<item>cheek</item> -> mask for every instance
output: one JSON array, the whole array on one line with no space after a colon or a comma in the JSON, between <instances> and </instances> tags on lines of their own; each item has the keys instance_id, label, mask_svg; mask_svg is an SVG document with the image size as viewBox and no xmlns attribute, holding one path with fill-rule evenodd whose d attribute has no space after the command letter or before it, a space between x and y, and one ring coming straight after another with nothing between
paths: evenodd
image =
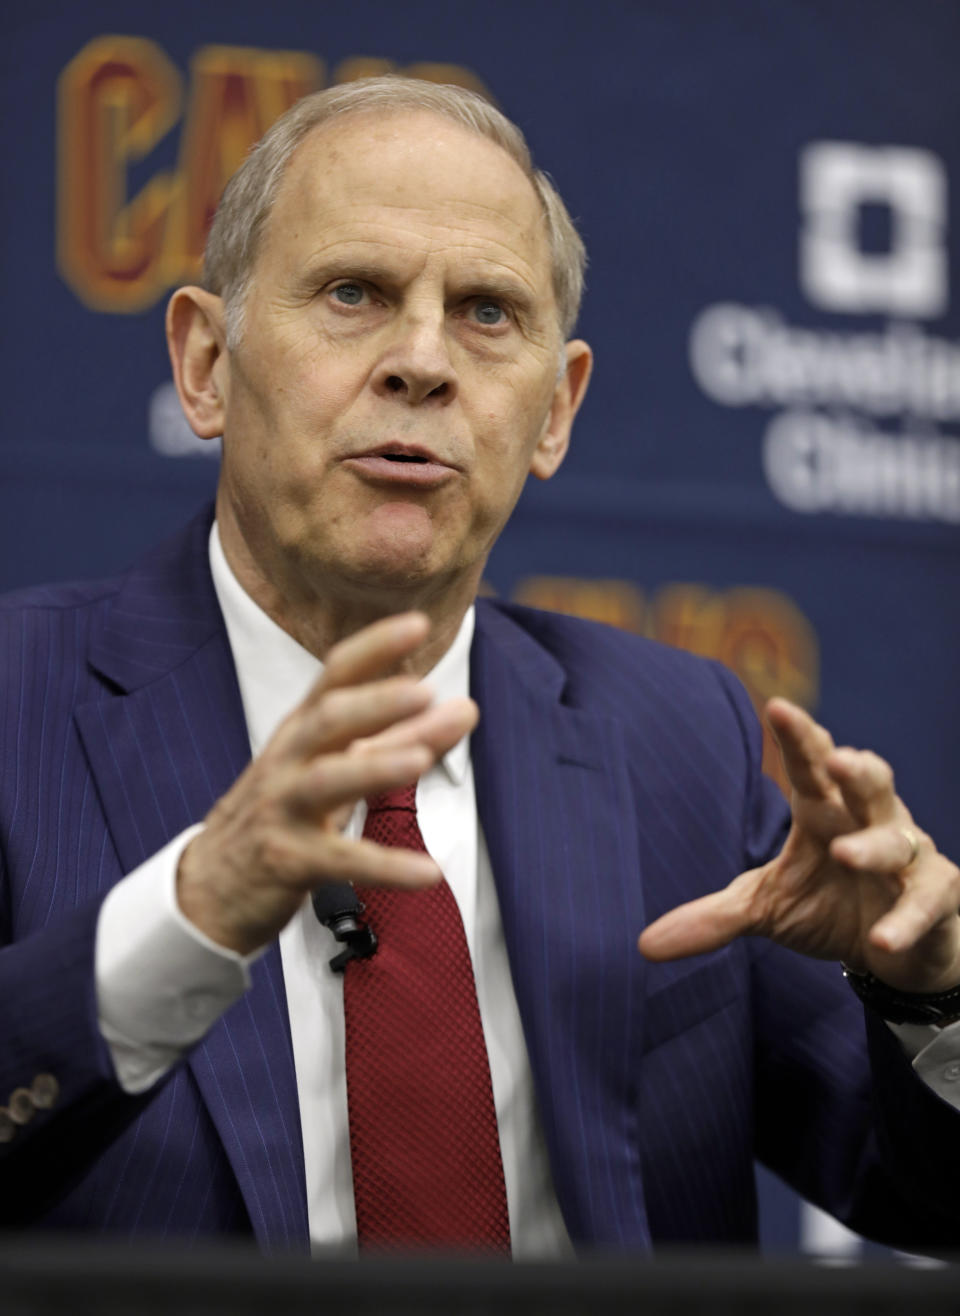
<instances>
[{"instance_id":1,"label":"cheek","mask_svg":"<svg viewBox=\"0 0 960 1316\"><path fill-rule=\"evenodd\" d=\"M462 396L473 395L477 400L476 416L486 432L512 451L527 444L533 436L538 436L549 411L553 395L553 382L541 369L536 371L512 371L498 377L480 379L463 390Z\"/></svg>"},{"instance_id":2,"label":"cheek","mask_svg":"<svg viewBox=\"0 0 960 1316\"><path fill-rule=\"evenodd\" d=\"M256 388L277 425L282 428L294 428L306 421L313 427L320 422L334 419L351 405L367 378L368 366L356 347L332 342L301 321L294 325L285 325L273 341L269 353L252 364L251 375L255 376Z\"/></svg>"},{"instance_id":3,"label":"cheek","mask_svg":"<svg viewBox=\"0 0 960 1316\"><path fill-rule=\"evenodd\" d=\"M485 437L481 441L488 457L488 465L496 466L492 473L494 478L506 481L512 476L521 481L528 472L535 451L549 417L548 404L533 400L529 396L505 409L487 413L484 417Z\"/></svg>"},{"instance_id":4,"label":"cheek","mask_svg":"<svg viewBox=\"0 0 960 1316\"><path fill-rule=\"evenodd\" d=\"M312 360L304 370L291 369L293 362L287 361L272 371L267 361L259 377L235 388L232 407L233 431L247 454L247 459L265 462L274 472L298 470L305 474L314 471L335 447L335 439L342 420L348 413L357 392L343 372L318 369Z\"/></svg>"},{"instance_id":5,"label":"cheek","mask_svg":"<svg viewBox=\"0 0 960 1316\"><path fill-rule=\"evenodd\" d=\"M556 372L552 357L549 362L539 362L536 369L527 373L521 387L515 390L513 401L519 430L532 446L540 436L549 418L557 386Z\"/></svg>"}]
</instances>

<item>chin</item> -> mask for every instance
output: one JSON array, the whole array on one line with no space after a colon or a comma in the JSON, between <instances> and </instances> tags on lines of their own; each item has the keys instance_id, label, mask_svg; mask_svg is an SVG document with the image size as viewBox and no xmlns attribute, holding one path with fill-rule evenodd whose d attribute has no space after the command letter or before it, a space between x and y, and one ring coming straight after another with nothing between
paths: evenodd
<instances>
[{"instance_id":1,"label":"chin","mask_svg":"<svg viewBox=\"0 0 960 1316\"><path fill-rule=\"evenodd\" d=\"M354 576L356 583L374 588L399 591L418 588L439 576L449 574L443 571L438 572L435 565L425 558L412 557L406 558L396 554L383 558L374 558L359 567Z\"/></svg>"},{"instance_id":2,"label":"chin","mask_svg":"<svg viewBox=\"0 0 960 1316\"><path fill-rule=\"evenodd\" d=\"M413 587L430 579L437 573L433 542L388 539L351 545L332 565L334 573L358 586L401 589L405 587Z\"/></svg>"},{"instance_id":3,"label":"chin","mask_svg":"<svg viewBox=\"0 0 960 1316\"><path fill-rule=\"evenodd\" d=\"M355 565L357 578L376 584L414 585L429 579L446 565L437 560L442 557L442 546L438 544L434 524L422 507L402 505L379 509L379 514L362 528L365 533L357 537L346 554Z\"/></svg>"}]
</instances>

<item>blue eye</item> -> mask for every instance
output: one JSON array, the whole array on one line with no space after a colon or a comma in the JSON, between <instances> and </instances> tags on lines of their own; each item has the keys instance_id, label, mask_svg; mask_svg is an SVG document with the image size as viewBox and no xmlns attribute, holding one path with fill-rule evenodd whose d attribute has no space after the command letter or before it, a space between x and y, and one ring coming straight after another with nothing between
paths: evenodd
<instances>
[{"instance_id":1,"label":"blue eye","mask_svg":"<svg viewBox=\"0 0 960 1316\"><path fill-rule=\"evenodd\" d=\"M487 299L477 300L474 308L476 317L481 324L493 326L500 324L505 317L504 309L495 301Z\"/></svg>"},{"instance_id":2,"label":"blue eye","mask_svg":"<svg viewBox=\"0 0 960 1316\"><path fill-rule=\"evenodd\" d=\"M352 306L359 305L362 301L364 297L364 290L359 284L353 283L346 283L333 288L333 296L343 304Z\"/></svg>"}]
</instances>

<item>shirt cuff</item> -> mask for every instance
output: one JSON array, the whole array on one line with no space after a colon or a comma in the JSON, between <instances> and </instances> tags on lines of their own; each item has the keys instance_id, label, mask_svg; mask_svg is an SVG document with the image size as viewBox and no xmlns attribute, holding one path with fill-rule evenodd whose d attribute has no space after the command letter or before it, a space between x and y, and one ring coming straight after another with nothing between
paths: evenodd
<instances>
[{"instance_id":1,"label":"shirt cuff","mask_svg":"<svg viewBox=\"0 0 960 1316\"><path fill-rule=\"evenodd\" d=\"M184 832L117 884L105 898L98 920L95 957L95 975L100 1029L109 1047L119 1083L129 1094L141 1093L157 1082L250 986L249 966L258 955L244 957L211 941L182 914L176 900L176 873L183 850L203 827L197 824Z\"/></svg>"},{"instance_id":2,"label":"shirt cuff","mask_svg":"<svg viewBox=\"0 0 960 1316\"><path fill-rule=\"evenodd\" d=\"M960 1110L960 1021L942 1028L929 1025L889 1025L911 1057L914 1070L933 1092L954 1108Z\"/></svg>"}]
</instances>

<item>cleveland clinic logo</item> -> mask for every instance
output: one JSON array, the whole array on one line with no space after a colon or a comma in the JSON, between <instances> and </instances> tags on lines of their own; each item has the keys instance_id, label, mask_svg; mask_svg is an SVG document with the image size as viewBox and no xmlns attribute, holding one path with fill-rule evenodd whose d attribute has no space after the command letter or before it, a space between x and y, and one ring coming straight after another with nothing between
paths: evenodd
<instances>
[{"instance_id":1,"label":"cleveland clinic logo","mask_svg":"<svg viewBox=\"0 0 960 1316\"><path fill-rule=\"evenodd\" d=\"M892 147L872 148L849 143L819 142L805 147L800 160L800 203L802 218L799 267L801 287L811 303L825 310L844 313L878 312L901 317L935 317L947 311L948 275L946 246L947 208L947 178L942 162L929 151ZM863 216L868 207L887 213L890 239L885 251L863 251L860 233Z\"/></svg>"},{"instance_id":2,"label":"cleveland clinic logo","mask_svg":"<svg viewBox=\"0 0 960 1316\"><path fill-rule=\"evenodd\" d=\"M809 143L800 154L798 186L799 213L798 284L813 308L839 318L835 327L803 327L788 323L776 307L723 303L706 307L696 318L690 334L690 367L700 387L713 401L728 407L756 407L774 411L763 434L762 465L770 489L783 504L798 512L882 516L960 522L960 440L941 432L940 426L960 421L960 343L931 334L923 322L945 314L949 300L947 175L941 159L924 149L830 141ZM885 317L879 329L856 326L857 316ZM864 240L870 218L885 236L882 242Z\"/></svg>"}]
</instances>

